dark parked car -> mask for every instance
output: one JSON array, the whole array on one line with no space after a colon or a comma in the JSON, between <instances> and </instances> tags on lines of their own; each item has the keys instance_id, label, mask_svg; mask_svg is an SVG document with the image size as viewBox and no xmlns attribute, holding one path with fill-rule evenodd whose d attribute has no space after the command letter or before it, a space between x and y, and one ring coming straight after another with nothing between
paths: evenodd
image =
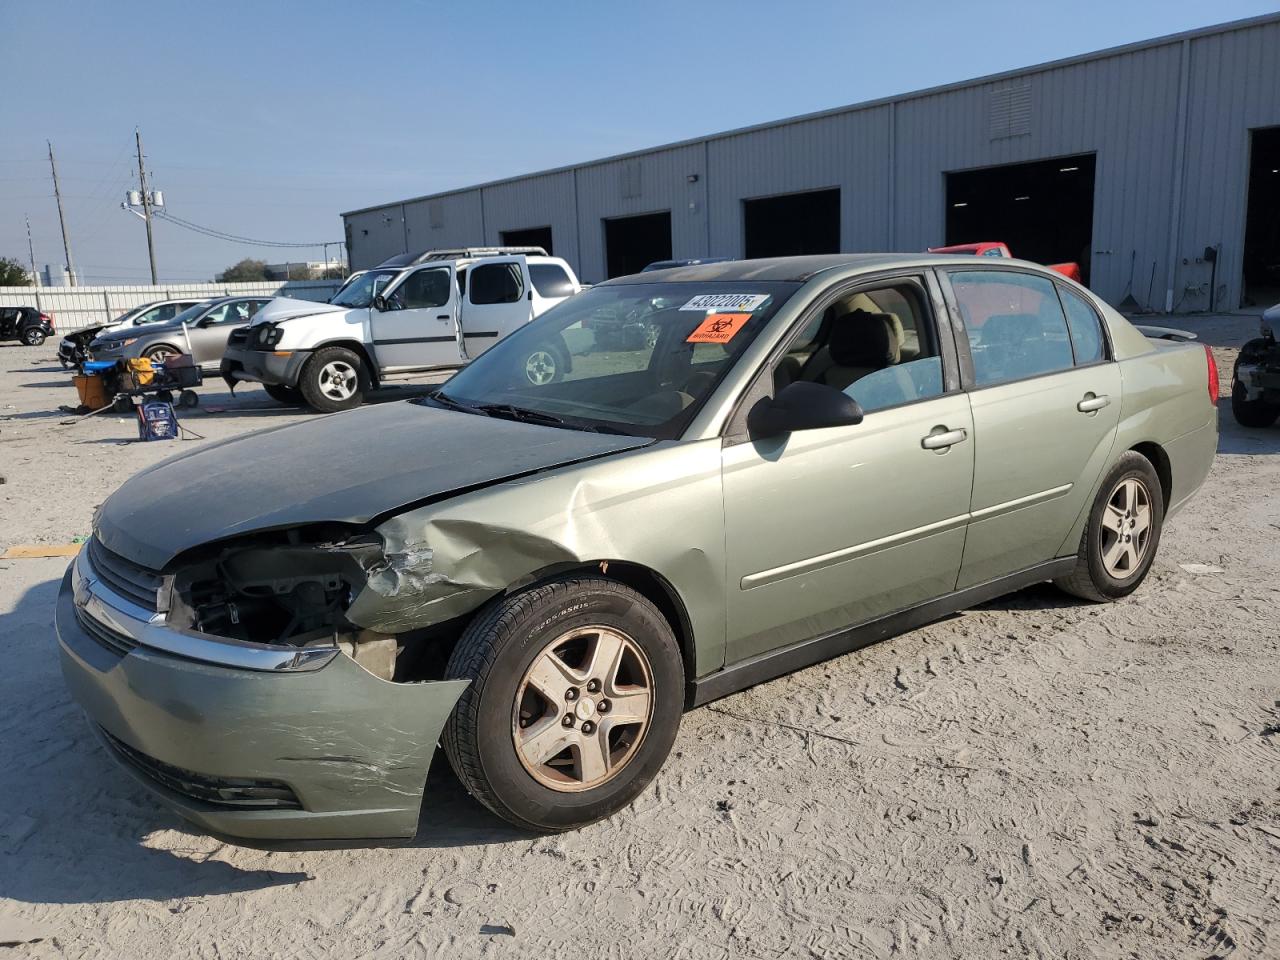
<instances>
[{"instance_id":1,"label":"dark parked car","mask_svg":"<svg viewBox=\"0 0 1280 960\"><path fill-rule=\"evenodd\" d=\"M39 346L55 331L52 317L31 306L0 307L0 340L17 340L28 346Z\"/></svg>"}]
</instances>

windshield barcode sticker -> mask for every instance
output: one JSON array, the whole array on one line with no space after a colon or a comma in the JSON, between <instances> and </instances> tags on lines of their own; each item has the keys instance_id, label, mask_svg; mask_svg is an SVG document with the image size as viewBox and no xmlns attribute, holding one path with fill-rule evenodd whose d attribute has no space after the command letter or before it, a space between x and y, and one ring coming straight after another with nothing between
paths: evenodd
<instances>
[{"instance_id":1,"label":"windshield barcode sticker","mask_svg":"<svg viewBox=\"0 0 1280 960\"><path fill-rule=\"evenodd\" d=\"M736 312L757 310L770 296L768 295L728 294L696 295L679 309L683 311L729 311Z\"/></svg>"}]
</instances>

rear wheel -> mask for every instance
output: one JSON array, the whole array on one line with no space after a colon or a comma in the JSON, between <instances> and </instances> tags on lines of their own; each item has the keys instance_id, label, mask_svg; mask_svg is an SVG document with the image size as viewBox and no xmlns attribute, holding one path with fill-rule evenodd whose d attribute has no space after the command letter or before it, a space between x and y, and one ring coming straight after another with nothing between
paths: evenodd
<instances>
[{"instance_id":1,"label":"rear wheel","mask_svg":"<svg viewBox=\"0 0 1280 960\"><path fill-rule=\"evenodd\" d=\"M270 397L280 403L291 406L299 406L305 403L301 390L295 387L277 384L264 384L264 389Z\"/></svg>"},{"instance_id":2,"label":"rear wheel","mask_svg":"<svg viewBox=\"0 0 1280 960\"><path fill-rule=\"evenodd\" d=\"M24 330L21 336L21 342L28 346L39 346L43 344L46 338L45 332L41 329L32 327Z\"/></svg>"},{"instance_id":3,"label":"rear wheel","mask_svg":"<svg viewBox=\"0 0 1280 960\"><path fill-rule=\"evenodd\" d=\"M1231 399L1231 407L1234 419L1242 426L1249 428L1269 428L1280 416L1280 406L1261 400L1248 400L1245 386L1237 380L1233 380Z\"/></svg>"},{"instance_id":4,"label":"rear wheel","mask_svg":"<svg viewBox=\"0 0 1280 960\"><path fill-rule=\"evenodd\" d=\"M1075 568L1071 574L1054 581L1060 588L1076 596L1098 602L1114 601L1134 592L1146 577L1158 548L1164 516L1163 497L1159 480L1150 462L1138 453L1127 451L1107 475L1094 502L1078 551Z\"/></svg>"},{"instance_id":5,"label":"rear wheel","mask_svg":"<svg viewBox=\"0 0 1280 960\"><path fill-rule=\"evenodd\" d=\"M299 383L300 392L308 405L321 412L336 412L354 408L361 404L365 387L365 374L361 358L350 350L340 347L327 347L319 350L309 359L303 369Z\"/></svg>"},{"instance_id":6,"label":"rear wheel","mask_svg":"<svg viewBox=\"0 0 1280 960\"><path fill-rule=\"evenodd\" d=\"M680 652L669 623L647 599L629 587L602 578L563 579L495 600L471 622L449 660L446 677L471 680L445 727L443 742L450 762L469 792L494 812L523 828L549 832L571 829L605 818L630 803L660 769L674 740L683 706L684 678Z\"/></svg>"}]
</instances>

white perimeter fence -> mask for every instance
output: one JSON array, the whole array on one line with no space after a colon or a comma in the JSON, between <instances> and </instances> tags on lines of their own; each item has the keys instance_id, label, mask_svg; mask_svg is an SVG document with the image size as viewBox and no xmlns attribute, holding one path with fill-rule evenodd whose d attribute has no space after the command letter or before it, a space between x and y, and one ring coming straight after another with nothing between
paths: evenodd
<instances>
[{"instance_id":1,"label":"white perimeter fence","mask_svg":"<svg viewBox=\"0 0 1280 960\"><path fill-rule=\"evenodd\" d=\"M204 299L235 295L268 295L318 301L327 300L342 284L338 279L306 281L151 285L54 287L0 287L0 306L33 306L52 316L57 332L64 333L109 322L130 309L152 301L181 298Z\"/></svg>"}]
</instances>

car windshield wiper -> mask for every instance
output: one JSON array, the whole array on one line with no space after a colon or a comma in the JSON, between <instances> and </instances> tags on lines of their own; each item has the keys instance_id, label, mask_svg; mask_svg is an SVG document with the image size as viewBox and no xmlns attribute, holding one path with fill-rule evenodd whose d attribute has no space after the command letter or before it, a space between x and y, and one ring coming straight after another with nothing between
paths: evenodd
<instances>
[{"instance_id":1,"label":"car windshield wiper","mask_svg":"<svg viewBox=\"0 0 1280 960\"><path fill-rule=\"evenodd\" d=\"M425 398L446 406L455 409L474 414L479 414L483 412L481 409L469 404L464 403L449 396L442 391L438 389L427 394Z\"/></svg>"},{"instance_id":2,"label":"car windshield wiper","mask_svg":"<svg viewBox=\"0 0 1280 960\"><path fill-rule=\"evenodd\" d=\"M485 404L479 404L474 408L493 416L504 417L518 420L555 425L565 425L565 421L561 418L551 414L506 403L489 403Z\"/></svg>"}]
</instances>

